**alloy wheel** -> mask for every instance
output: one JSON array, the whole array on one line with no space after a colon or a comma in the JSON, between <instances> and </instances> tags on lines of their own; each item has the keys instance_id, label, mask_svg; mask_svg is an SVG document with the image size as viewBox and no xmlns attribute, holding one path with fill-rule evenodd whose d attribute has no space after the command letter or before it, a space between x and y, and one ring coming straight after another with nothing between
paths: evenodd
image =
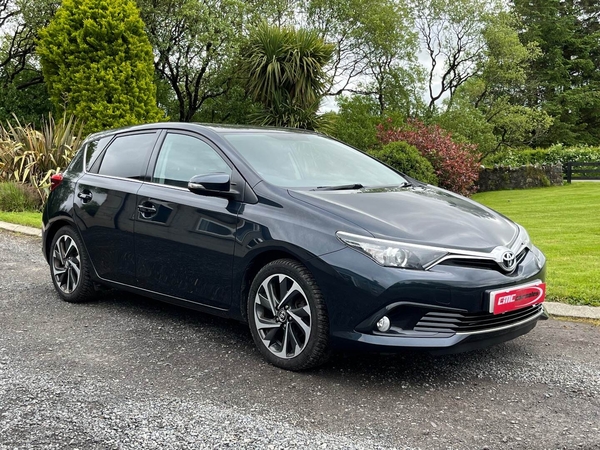
<instances>
[{"instance_id":1,"label":"alloy wheel","mask_svg":"<svg viewBox=\"0 0 600 450\"><path fill-rule=\"evenodd\" d=\"M289 276L284 274L274 274L265 279L261 284L255 297L254 306L254 318L257 331L261 341L268 350L279 358L288 359L298 356L305 348L309 340L312 326L312 317L309 304L305 293L299 284Z\"/></svg>"},{"instance_id":2,"label":"alloy wheel","mask_svg":"<svg viewBox=\"0 0 600 450\"><path fill-rule=\"evenodd\" d=\"M58 239L55 244L52 255L52 274L54 278L56 286L65 294L70 294L78 288L81 276L81 259L79 250L75 242L70 235L65 234Z\"/></svg>"}]
</instances>

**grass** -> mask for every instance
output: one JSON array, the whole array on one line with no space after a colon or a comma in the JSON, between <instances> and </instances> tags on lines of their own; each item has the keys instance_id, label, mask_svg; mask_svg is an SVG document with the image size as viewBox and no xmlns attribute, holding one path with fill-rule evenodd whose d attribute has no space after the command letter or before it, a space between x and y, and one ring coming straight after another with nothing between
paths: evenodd
<instances>
[{"instance_id":1,"label":"grass","mask_svg":"<svg viewBox=\"0 0 600 450\"><path fill-rule=\"evenodd\" d=\"M572 322L583 323L591 325L598 327L600 327L600 320L597 319L583 318L568 317L556 316L553 315L552 318L556 320L559 320L567 322Z\"/></svg>"},{"instance_id":2,"label":"grass","mask_svg":"<svg viewBox=\"0 0 600 450\"><path fill-rule=\"evenodd\" d=\"M532 240L546 255L548 260L547 265L548 300L574 304L600 306L600 216L597 209L600 204L600 183L582 182L566 186L523 190L486 192L474 195L473 199L498 211L524 226L528 231Z\"/></svg>"},{"instance_id":3,"label":"grass","mask_svg":"<svg viewBox=\"0 0 600 450\"><path fill-rule=\"evenodd\" d=\"M28 226L37 228L41 228L42 216L42 212L32 212L28 211L24 212L10 212L0 211L0 221L8 222L10 223Z\"/></svg>"}]
</instances>

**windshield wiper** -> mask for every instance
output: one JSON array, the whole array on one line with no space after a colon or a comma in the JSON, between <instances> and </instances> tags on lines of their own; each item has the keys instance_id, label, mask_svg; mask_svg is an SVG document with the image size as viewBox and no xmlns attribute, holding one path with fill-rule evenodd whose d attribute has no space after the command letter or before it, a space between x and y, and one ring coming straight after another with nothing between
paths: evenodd
<instances>
[{"instance_id":1,"label":"windshield wiper","mask_svg":"<svg viewBox=\"0 0 600 450\"><path fill-rule=\"evenodd\" d=\"M356 183L356 184L341 185L335 186L321 186L313 190L345 190L362 189L364 186L361 184Z\"/></svg>"}]
</instances>

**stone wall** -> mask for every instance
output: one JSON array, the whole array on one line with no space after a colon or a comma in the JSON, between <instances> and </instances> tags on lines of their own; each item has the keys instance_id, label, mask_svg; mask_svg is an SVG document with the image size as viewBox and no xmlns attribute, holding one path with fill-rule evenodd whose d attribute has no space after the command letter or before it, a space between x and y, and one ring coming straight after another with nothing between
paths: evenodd
<instances>
[{"instance_id":1,"label":"stone wall","mask_svg":"<svg viewBox=\"0 0 600 450\"><path fill-rule=\"evenodd\" d=\"M479 192L502 190L521 189L562 185L563 181L562 164L555 165L526 165L518 167L496 166L492 168L483 168L480 172L477 184Z\"/></svg>"}]
</instances>

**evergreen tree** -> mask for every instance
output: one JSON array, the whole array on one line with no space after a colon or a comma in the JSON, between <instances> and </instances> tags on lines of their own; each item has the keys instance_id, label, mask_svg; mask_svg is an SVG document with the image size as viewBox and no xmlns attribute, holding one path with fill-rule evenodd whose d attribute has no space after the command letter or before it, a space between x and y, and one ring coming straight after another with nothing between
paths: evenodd
<instances>
[{"instance_id":1,"label":"evergreen tree","mask_svg":"<svg viewBox=\"0 0 600 450\"><path fill-rule=\"evenodd\" d=\"M137 8L133 0L64 0L50 24L42 31L37 51L41 61L43 73L51 99L58 109L74 115L84 122L86 132L159 120L165 115L156 107L156 87L154 82L153 53Z\"/></svg>"},{"instance_id":2,"label":"evergreen tree","mask_svg":"<svg viewBox=\"0 0 600 450\"><path fill-rule=\"evenodd\" d=\"M520 37L524 44L536 42L543 54L531 63L529 76L530 82L522 102L528 106L540 106L555 119L548 133L538 145L547 145L555 143L600 145L600 29L598 19L600 12L600 3L587 0L514 0L515 10L525 27Z\"/></svg>"}]
</instances>

